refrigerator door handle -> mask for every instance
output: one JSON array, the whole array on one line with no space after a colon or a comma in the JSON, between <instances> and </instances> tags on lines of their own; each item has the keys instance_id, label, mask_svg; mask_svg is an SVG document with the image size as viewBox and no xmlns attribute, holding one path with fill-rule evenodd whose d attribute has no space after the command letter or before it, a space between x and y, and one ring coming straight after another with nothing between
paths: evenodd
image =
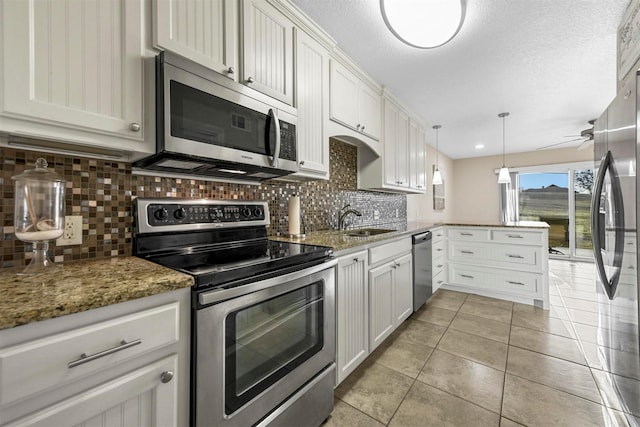
<instances>
[{"instance_id":1,"label":"refrigerator door handle","mask_svg":"<svg viewBox=\"0 0 640 427\"><path fill-rule=\"evenodd\" d=\"M591 222L592 240L595 260L599 277L605 291L609 299L612 300L616 291L620 276L624 246L624 209L621 188L618 175L613 162L613 157L611 151L607 151L600 164L594 190L592 195L591 218ZM601 195L607 170L610 172L613 201L614 211L614 237L615 241L614 246L613 273L610 279L607 277L601 247L601 234L599 217L601 205Z\"/></svg>"}]
</instances>

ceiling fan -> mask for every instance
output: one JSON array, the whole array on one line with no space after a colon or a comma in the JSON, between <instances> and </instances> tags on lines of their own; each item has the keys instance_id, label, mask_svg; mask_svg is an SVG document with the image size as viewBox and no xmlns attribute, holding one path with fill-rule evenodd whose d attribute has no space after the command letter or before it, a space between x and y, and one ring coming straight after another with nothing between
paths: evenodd
<instances>
[{"instance_id":1,"label":"ceiling fan","mask_svg":"<svg viewBox=\"0 0 640 427\"><path fill-rule=\"evenodd\" d=\"M592 127L585 129L580 132L580 135L571 135L565 137L578 137L573 139L557 143L552 144L538 148L536 150L541 150L581 140L581 144L577 148L577 150L583 150L589 148L593 143L594 134L594 130L593 126L595 122L595 119L587 121Z\"/></svg>"}]
</instances>

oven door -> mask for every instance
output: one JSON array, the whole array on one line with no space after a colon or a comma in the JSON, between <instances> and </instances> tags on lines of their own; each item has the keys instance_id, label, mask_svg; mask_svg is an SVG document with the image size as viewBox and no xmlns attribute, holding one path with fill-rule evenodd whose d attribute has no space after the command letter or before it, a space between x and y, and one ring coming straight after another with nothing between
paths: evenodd
<instances>
[{"instance_id":1,"label":"oven door","mask_svg":"<svg viewBox=\"0 0 640 427\"><path fill-rule=\"evenodd\" d=\"M197 301L204 306L196 311L195 325L196 353L194 378L195 386L195 424L201 426L221 425L228 426L246 426L255 424L284 402L287 398L335 361L335 319L334 309L335 259L325 263L291 273L236 288L201 292Z\"/></svg>"}]
</instances>

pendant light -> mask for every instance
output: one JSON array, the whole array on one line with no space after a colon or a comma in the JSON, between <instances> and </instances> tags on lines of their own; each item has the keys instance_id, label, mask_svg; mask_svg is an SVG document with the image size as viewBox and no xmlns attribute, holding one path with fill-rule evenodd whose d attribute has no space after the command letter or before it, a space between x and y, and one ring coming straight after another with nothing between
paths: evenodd
<instances>
[{"instance_id":1,"label":"pendant light","mask_svg":"<svg viewBox=\"0 0 640 427\"><path fill-rule=\"evenodd\" d=\"M498 183L501 184L511 184L511 179L508 168L505 165L505 119L509 114L508 112L504 112L497 115L501 117L503 122L503 130L502 134L503 138L503 163L501 168L499 172Z\"/></svg>"},{"instance_id":2,"label":"pendant light","mask_svg":"<svg viewBox=\"0 0 640 427\"><path fill-rule=\"evenodd\" d=\"M436 167L434 171L433 176L432 184L435 185L442 185L443 181L441 173L439 170L438 155L439 157L438 142L438 131L441 127L441 125L434 125L433 128L436 132Z\"/></svg>"}]
</instances>

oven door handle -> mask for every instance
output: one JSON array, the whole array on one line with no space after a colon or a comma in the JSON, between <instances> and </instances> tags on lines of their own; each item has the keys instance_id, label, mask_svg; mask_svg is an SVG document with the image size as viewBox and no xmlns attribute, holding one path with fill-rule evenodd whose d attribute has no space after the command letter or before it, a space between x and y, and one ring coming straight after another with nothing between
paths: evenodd
<instances>
[{"instance_id":1,"label":"oven door handle","mask_svg":"<svg viewBox=\"0 0 640 427\"><path fill-rule=\"evenodd\" d=\"M281 284L294 281L333 267L337 265L337 259L330 259L327 262L308 268L254 283L249 284L227 289L217 289L203 292L198 295L198 302L202 305L207 305L228 300L265 289L274 287Z\"/></svg>"}]
</instances>

